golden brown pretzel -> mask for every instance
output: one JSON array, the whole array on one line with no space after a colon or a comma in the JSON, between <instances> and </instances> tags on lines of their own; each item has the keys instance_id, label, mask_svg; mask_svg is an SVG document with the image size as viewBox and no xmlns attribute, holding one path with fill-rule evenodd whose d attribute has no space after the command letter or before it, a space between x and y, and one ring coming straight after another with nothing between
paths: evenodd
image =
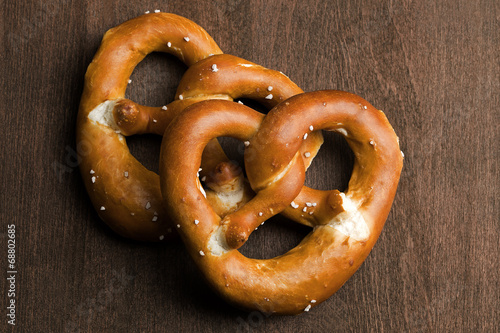
<instances>
[{"instance_id":1,"label":"golden brown pretzel","mask_svg":"<svg viewBox=\"0 0 500 333\"><path fill-rule=\"evenodd\" d=\"M189 252L211 285L228 301L245 309L284 314L295 314L309 310L337 291L362 263L372 248L383 227L395 194L402 165L402 157L395 133L383 113L358 96L338 91L323 91L297 95L278 105L265 117L241 105L234 105L224 101L207 101L191 106L169 126L162 143L160 173L165 206L180 225L179 232ZM299 196L300 204L289 215L296 220L306 220L315 228L299 245L284 255L272 259L260 260L245 258L237 249L253 230L267 219L289 206L302 187L304 179L303 153L298 150L307 134L320 129L336 131L344 135L355 155L355 163L348 191L344 193L337 191L316 191L304 188ZM246 168L256 196L236 212L221 219L196 187L196 171L201 162L203 147L216 136L230 136L243 141L251 140L245 152Z\"/></svg>"},{"instance_id":2,"label":"golden brown pretzel","mask_svg":"<svg viewBox=\"0 0 500 333\"><path fill-rule=\"evenodd\" d=\"M303 91L282 74L229 55L221 55L221 50L207 33L192 21L172 14L157 13L146 15L130 20L107 32L97 53L87 71L77 124L77 143L84 143L87 149L81 156L81 171L86 188L99 215L112 229L123 236L135 239L155 241L166 239L173 231L162 206L158 175L142 166L129 152L124 136L143 133L162 134L170 121L186 107L199 101L213 98L230 100L242 97L254 98L271 107L291 96ZM181 80L175 101L163 107L153 107L143 106L124 98L128 80L134 68L145 56L155 50L174 54L190 67ZM244 175L238 170L233 168L215 139L205 149L201 177L210 179L208 197L213 206L218 206L221 214L231 211L250 198L252 194L242 180ZM304 148L313 151L312 158L322 142L322 137L318 135L307 142ZM221 201L221 194L227 196L232 193L237 193L231 203Z\"/></svg>"}]
</instances>

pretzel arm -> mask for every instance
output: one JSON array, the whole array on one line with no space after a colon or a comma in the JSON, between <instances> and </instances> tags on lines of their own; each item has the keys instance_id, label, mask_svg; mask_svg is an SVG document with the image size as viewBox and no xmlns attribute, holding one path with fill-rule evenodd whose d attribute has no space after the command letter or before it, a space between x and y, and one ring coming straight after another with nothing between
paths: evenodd
<instances>
[{"instance_id":1,"label":"pretzel arm","mask_svg":"<svg viewBox=\"0 0 500 333\"><path fill-rule=\"evenodd\" d=\"M233 55L221 54L202 60L187 70L178 86L176 97L186 99L204 95L227 96L234 100L244 98L256 100L269 109L277 105L288 98L304 92L282 72L269 69ZM300 148L306 169L312 162L323 142L322 132L313 132Z\"/></svg>"}]
</instances>

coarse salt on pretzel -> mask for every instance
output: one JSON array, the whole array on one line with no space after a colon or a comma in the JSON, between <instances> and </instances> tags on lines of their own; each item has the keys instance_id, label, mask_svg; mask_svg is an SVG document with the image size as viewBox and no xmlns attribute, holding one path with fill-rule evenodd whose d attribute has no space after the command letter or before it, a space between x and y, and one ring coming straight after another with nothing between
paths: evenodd
<instances>
[{"instance_id":1,"label":"coarse salt on pretzel","mask_svg":"<svg viewBox=\"0 0 500 333\"><path fill-rule=\"evenodd\" d=\"M272 108L282 101L303 91L285 75L280 72L266 68L235 56L226 54L220 54L204 59L189 67L179 83L176 94L176 100L167 106L165 113L162 109L143 106L127 99L122 99L113 111L116 121L122 132L126 135L149 133L163 134L166 128L175 116L188 106L197 102L209 99L215 99L234 100L242 98L252 99L262 103L265 107ZM301 147L302 151L311 153L304 159L306 166L309 166L323 141L322 134L318 132L311 135ZM221 159L220 147L209 144L209 153L204 153L201 176L207 175L203 170L212 170ZM272 90L272 98L268 98L271 92ZM217 71L213 71L214 65ZM153 118L158 122L152 122Z\"/></svg>"},{"instance_id":2,"label":"coarse salt on pretzel","mask_svg":"<svg viewBox=\"0 0 500 333\"><path fill-rule=\"evenodd\" d=\"M166 239L173 231L162 206L158 175L142 166L129 152L124 136L145 133L162 134L170 121L189 105L208 99L232 99L241 97L256 98L273 106L283 99L303 91L283 75L237 58L224 55L214 57L222 52L206 31L191 21L176 15L164 13L144 15L126 22L107 32L97 53L87 71L77 124L77 142L87 147L85 153L80 155L82 162L80 167L86 188L99 215L112 229L123 236L139 240L157 241ZM173 54L190 66L182 80L174 101L166 106L158 107L143 106L124 98L129 77L135 67L145 56L155 50ZM251 197L252 193L242 181L244 175L231 165L215 139L206 146L200 175L203 179L211 174L216 181L207 185L216 190L208 190L209 201L222 213L232 211ZM322 136L315 136L304 146L316 152L322 142ZM276 86L276 98L269 100L260 91L264 91L270 82ZM237 73L245 79L228 78L236 73L231 69L238 65L242 70ZM206 58L213 58L216 62L211 62ZM248 91L246 87L251 87L254 91ZM233 183L233 187L223 186ZM228 85L229 80L235 83Z\"/></svg>"},{"instance_id":3,"label":"coarse salt on pretzel","mask_svg":"<svg viewBox=\"0 0 500 333\"><path fill-rule=\"evenodd\" d=\"M189 252L211 285L228 301L242 308L280 314L295 314L310 310L338 290L357 269L368 255L380 233L389 212L396 190L402 165L402 159L397 138L384 114L356 95L337 91L321 91L295 96L278 105L263 120L261 115L247 108L222 101L207 101L192 106L171 124L163 140L160 170L162 191L167 209L179 223L181 236ZM230 136L250 143L245 152L245 167L256 196L237 211L222 218L215 213L196 187L195 174L204 146L216 136ZM355 162L348 190L344 193L337 191L319 191L302 188L305 170L303 156L299 149L304 139L313 132L322 129L336 131L344 135L355 155ZM314 226L313 230L299 245L282 256L264 260L247 259L237 250L259 224L287 207L291 219Z\"/></svg>"}]
</instances>

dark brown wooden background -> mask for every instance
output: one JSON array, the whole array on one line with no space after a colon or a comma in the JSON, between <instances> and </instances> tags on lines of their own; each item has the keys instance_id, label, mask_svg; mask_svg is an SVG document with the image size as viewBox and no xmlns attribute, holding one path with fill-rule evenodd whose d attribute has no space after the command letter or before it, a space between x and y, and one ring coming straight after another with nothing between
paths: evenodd
<instances>
[{"instance_id":1,"label":"dark brown wooden background","mask_svg":"<svg viewBox=\"0 0 500 333\"><path fill-rule=\"evenodd\" d=\"M392 332L497 331L499 324L499 224L498 187L500 84L499 2L462 0L430 1L221 1L35 1L2 1L1 119L1 248L1 331L10 330L6 322L7 223L17 225L17 325L13 331L26 332L215 332L252 331L299 332L356 331ZM213 36L223 51L286 73L304 90L337 89L355 92L385 112L400 138L406 161L396 198L384 230L369 258L339 292L310 312L294 317L267 317L257 312L248 313L233 309L208 290L180 242L158 245L133 242L115 236L100 220L92 208L74 160L76 116L85 72L106 30L154 8L179 14L197 22ZM163 105L171 100L185 66L172 57L153 54L134 71L128 97L149 105ZM333 135L327 135L327 142L308 175L308 184L318 188L346 188L353 159L344 141ZM277 218L253 235L243 251L252 257L263 258L280 254L295 246L308 231ZM128 139L133 153L150 168L157 171L160 137L147 136Z\"/></svg>"}]
</instances>

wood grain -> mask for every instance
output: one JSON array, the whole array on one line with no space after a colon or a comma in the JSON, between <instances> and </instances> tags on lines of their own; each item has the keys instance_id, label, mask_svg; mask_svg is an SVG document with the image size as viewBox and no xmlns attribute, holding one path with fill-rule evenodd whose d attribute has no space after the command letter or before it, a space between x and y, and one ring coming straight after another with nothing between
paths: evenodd
<instances>
[{"instance_id":1,"label":"wood grain","mask_svg":"<svg viewBox=\"0 0 500 333\"><path fill-rule=\"evenodd\" d=\"M17 241L17 326L6 324L7 286L5 277L0 284L2 316L0 331L39 332L262 332L385 332L494 332L500 324L499 265L500 232L498 194L500 63L499 2L494 0L396 1L353 0L343 1L150 1L19 1L2 1L1 106L1 162L2 188L0 195L2 270L6 276L7 224L15 224ZM92 208L80 178L75 157L75 122L84 74L106 30L154 8L188 17L207 29L224 51L285 73L305 90L336 89L354 92L384 111L400 137L405 163L397 196L384 230L373 251L357 273L334 296L310 312L296 317L268 317L258 312L248 313L231 308L210 291L178 241L165 245L138 244L115 236L100 220ZM185 66L171 57L153 54L137 67L127 96L138 102L159 106L171 100ZM320 189L347 187L353 157L343 139L331 134L308 174L307 184ZM307 232L307 228L291 225L278 217L253 234L243 252L255 258L273 257L295 246ZM131 137L128 142L135 156L153 170L158 169L159 137Z\"/></svg>"}]
</instances>

